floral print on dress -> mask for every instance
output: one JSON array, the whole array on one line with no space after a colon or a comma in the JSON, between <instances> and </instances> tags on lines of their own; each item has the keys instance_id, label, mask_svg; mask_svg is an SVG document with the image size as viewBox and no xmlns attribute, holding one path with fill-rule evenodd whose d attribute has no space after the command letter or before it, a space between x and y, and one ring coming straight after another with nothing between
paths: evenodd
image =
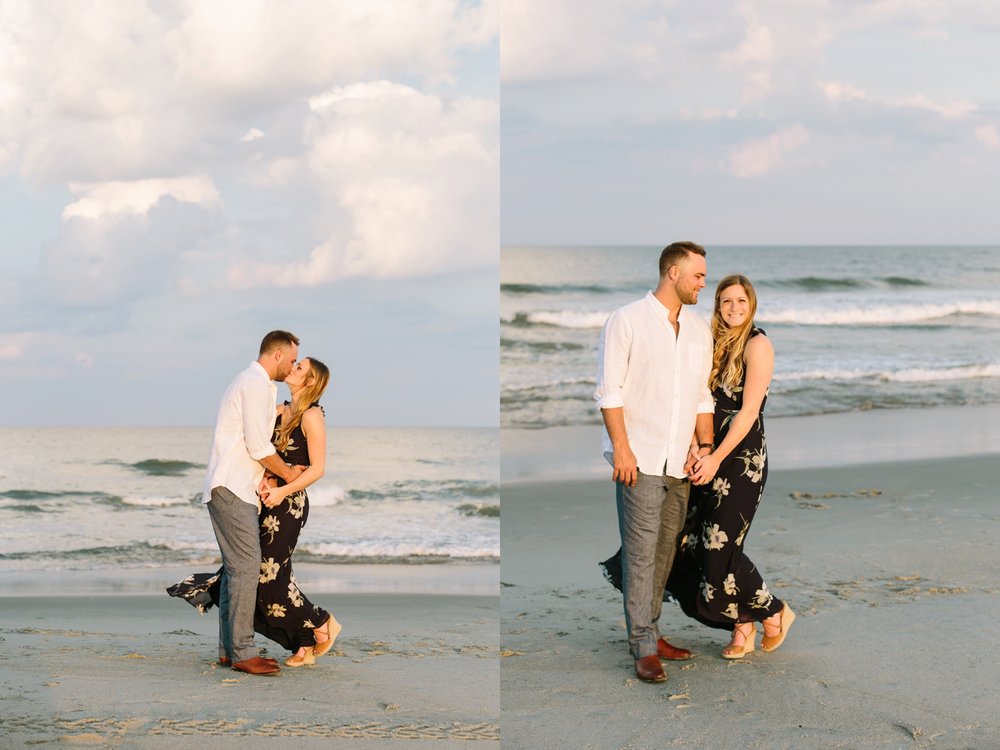
<instances>
[{"instance_id":1,"label":"floral print on dress","mask_svg":"<svg viewBox=\"0 0 1000 750\"><path fill-rule=\"evenodd\" d=\"M261 569L261 573L259 579L259 583L263 584L276 579L280 566L273 558L269 558L266 560L262 560L260 567Z\"/></svg>"},{"instance_id":2,"label":"floral print on dress","mask_svg":"<svg viewBox=\"0 0 1000 750\"><path fill-rule=\"evenodd\" d=\"M704 548L711 550L721 550L728 540L728 536L725 531L721 530L718 524L714 524L710 529L706 524L704 539Z\"/></svg>"},{"instance_id":3,"label":"floral print on dress","mask_svg":"<svg viewBox=\"0 0 1000 750\"><path fill-rule=\"evenodd\" d=\"M263 532L268 534L270 541L273 541L275 535L280 527L280 521L276 516L267 515L262 519L261 526Z\"/></svg>"},{"instance_id":4,"label":"floral print on dress","mask_svg":"<svg viewBox=\"0 0 1000 750\"><path fill-rule=\"evenodd\" d=\"M288 597L293 607L302 607L304 603L304 600L293 577L288 586Z\"/></svg>"},{"instance_id":5,"label":"floral print on dress","mask_svg":"<svg viewBox=\"0 0 1000 750\"><path fill-rule=\"evenodd\" d=\"M303 515L305 507L306 499L305 491L299 491L289 496L285 500L288 504L288 508L286 512L297 519L301 519Z\"/></svg>"},{"instance_id":6,"label":"floral print on dress","mask_svg":"<svg viewBox=\"0 0 1000 750\"><path fill-rule=\"evenodd\" d=\"M763 447L756 450L748 449L742 452L738 458L744 463L743 476L747 476L752 483L760 483L763 476L763 471L766 460L766 454Z\"/></svg>"},{"instance_id":7,"label":"floral print on dress","mask_svg":"<svg viewBox=\"0 0 1000 750\"><path fill-rule=\"evenodd\" d=\"M783 603L769 591L759 572L746 554L743 546L766 484L768 467L763 415L766 393L759 414L745 437L721 463L711 484L691 487L687 520L681 534L694 542L680 546L666 587L677 599L686 614L711 627L730 630L735 622L759 621L781 611ZM713 390L715 405L713 420L716 446L725 440L734 418L742 407L745 381L734 387L718 387ZM760 335L759 328L750 335Z\"/></svg>"}]
</instances>

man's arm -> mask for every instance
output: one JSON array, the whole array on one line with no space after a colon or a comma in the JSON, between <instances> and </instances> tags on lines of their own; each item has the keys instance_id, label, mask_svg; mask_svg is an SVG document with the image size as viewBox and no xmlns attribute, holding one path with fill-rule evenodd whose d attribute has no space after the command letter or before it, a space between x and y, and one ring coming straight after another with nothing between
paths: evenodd
<instances>
[{"instance_id":1,"label":"man's arm","mask_svg":"<svg viewBox=\"0 0 1000 750\"><path fill-rule=\"evenodd\" d=\"M287 483L291 482L303 472L305 467L288 465L275 453L257 460L267 471L279 477Z\"/></svg>"},{"instance_id":2,"label":"man's arm","mask_svg":"<svg viewBox=\"0 0 1000 750\"><path fill-rule=\"evenodd\" d=\"M637 476L637 460L630 446L625 426L623 392L625 377L627 373L632 332L627 320L619 310L610 316L602 330L599 345L599 363L596 387L594 397L600 410L613 447L613 481L634 486Z\"/></svg>"},{"instance_id":3,"label":"man's arm","mask_svg":"<svg viewBox=\"0 0 1000 750\"><path fill-rule=\"evenodd\" d=\"M697 413L696 424L692 442L684 469L685 474L691 475L695 463L703 457L711 452L714 446L714 426L712 413Z\"/></svg>"},{"instance_id":4,"label":"man's arm","mask_svg":"<svg viewBox=\"0 0 1000 750\"><path fill-rule=\"evenodd\" d=\"M250 457L260 463L268 471L286 481L292 481L303 470L289 467L277 454L271 440L271 429L274 423L275 408L269 387L264 381L255 379L246 383L240 393L242 399L241 410L245 443Z\"/></svg>"},{"instance_id":5,"label":"man's arm","mask_svg":"<svg viewBox=\"0 0 1000 750\"><path fill-rule=\"evenodd\" d=\"M626 432L623 407L601 409L603 419L613 446L613 454L614 468L612 480L631 486L635 485L637 477L637 460L630 446Z\"/></svg>"}]
</instances>

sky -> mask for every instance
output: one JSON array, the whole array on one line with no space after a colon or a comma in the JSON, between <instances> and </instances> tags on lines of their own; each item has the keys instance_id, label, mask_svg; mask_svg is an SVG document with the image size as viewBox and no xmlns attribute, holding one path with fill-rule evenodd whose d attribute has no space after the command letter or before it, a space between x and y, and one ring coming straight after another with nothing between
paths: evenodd
<instances>
[{"instance_id":1,"label":"sky","mask_svg":"<svg viewBox=\"0 0 1000 750\"><path fill-rule=\"evenodd\" d=\"M1000 172L1000 5L967 0L772 0L765 2L674 0L632 0L583 4L567 0L503 0L501 7L501 148L501 244L664 244L682 238L710 244L996 244L1000 233L995 191Z\"/></svg>"},{"instance_id":2,"label":"sky","mask_svg":"<svg viewBox=\"0 0 1000 750\"><path fill-rule=\"evenodd\" d=\"M328 423L355 426L493 426L498 424L499 12L497 1L323 0L289 2L142 0L90 3L4 0L0 6L0 384L6 397L1 425L211 425L227 382L256 357L260 339L269 329L287 329L301 337L300 356L315 356L330 367L333 379L324 399Z\"/></svg>"}]
</instances>

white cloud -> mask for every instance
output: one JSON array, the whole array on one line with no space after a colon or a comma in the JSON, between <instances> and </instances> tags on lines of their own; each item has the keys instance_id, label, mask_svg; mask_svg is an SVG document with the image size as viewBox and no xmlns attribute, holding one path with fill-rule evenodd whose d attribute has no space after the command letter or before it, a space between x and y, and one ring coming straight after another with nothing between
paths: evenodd
<instances>
[{"instance_id":1,"label":"white cloud","mask_svg":"<svg viewBox=\"0 0 1000 750\"><path fill-rule=\"evenodd\" d=\"M241 138L241 142L245 143L249 143L260 139L265 136L264 132L257 128L252 128Z\"/></svg>"},{"instance_id":2,"label":"white cloud","mask_svg":"<svg viewBox=\"0 0 1000 750\"><path fill-rule=\"evenodd\" d=\"M960 100L944 103L933 101L922 95L916 95L906 98L895 100L890 103L896 106L927 110L938 114L947 119L962 119L977 111L977 107L974 103Z\"/></svg>"},{"instance_id":3,"label":"white cloud","mask_svg":"<svg viewBox=\"0 0 1000 750\"><path fill-rule=\"evenodd\" d=\"M783 163L785 156L803 146L810 138L809 130L800 125L794 125L779 130L767 138L752 140L741 145L730 154L728 166L730 173L741 178L757 177L773 170Z\"/></svg>"},{"instance_id":4,"label":"white cloud","mask_svg":"<svg viewBox=\"0 0 1000 750\"><path fill-rule=\"evenodd\" d=\"M854 85L836 81L819 81L818 84L822 90L825 97L830 100L835 101L868 101L871 97L862 89Z\"/></svg>"},{"instance_id":5,"label":"white cloud","mask_svg":"<svg viewBox=\"0 0 1000 750\"><path fill-rule=\"evenodd\" d=\"M203 175L166 179L151 179L131 181L116 181L101 183L70 183L69 188L79 199L63 209L61 216L64 222L74 218L100 219L117 215L145 215L163 196L170 196L180 202L210 205L219 202L219 194L211 178Z\"/></svg>"},{"instance_id":6,"label":"white cloud","mask_svg":"<svg viewBox=\"0 0 1000 750\"><path fill-rule=\"evenodd\" d=\"M11 334L0 334L0 359L15 360L21 359L24 356L26 347L38 337L34 332L22 332Z\"/></svg>"},{"instance_id":7,"label":"white cloud","mask_svg":"<svg viewBox=\"0 0 1000 750\"><path fill-rule=\"evenodd\" d=\"M975 129L975 135L978 141L992 150L1000 149L1000 133L996 126L990 124L980 126Z\"/></svg>"},{"instance_id":8,"label":"white cloud","mask_svg":"<svg viewBox=\"0 0 1000 750\"><path fill-rule=\"evenodd\" d=\"M852 102L857 101L874 103L888 108L924 110L935 113L946 119L962 119L976 112L978 108L975 103L963 100L957 100L946 103L935 101L921 94L902 97L881 99L852 84L835 81L817 81L826 99L836 102Z\"/></svg>"},{"instance_id":9,"label":"white cloud","mask_svg":"<svg viewBox=\"0 0 1000 750\"><path fill-rule=\"evenodd\" d=\"M244 258L230 267L228 279L234 286L281 285L313 285L355 275L392 277L439 272L494 262L498 237L498 108L495 102L469 98L448 100L382 79L338 87L311 98L305 164L324 194L344 212L349 221L328 228L328 238L314 247L306 259L289 263L256 263Z\"/></svg>"},{"instance_id":10,"label":"white cloud","mask_svg":"<svg viewBox=\"0 0 1000 750\"><path fill-rule=\"evenodd\" d=\"M654 48L643 39L649 35L649 26L635 34L627 22L631 13L643 4L632 0L625 0L619 3L583 3L572 0L503 0L500 5L501 39L501 74L504 82L584 76L612 69L629 69L635 61L648 66Z\"/></svg>"}]
</instances>

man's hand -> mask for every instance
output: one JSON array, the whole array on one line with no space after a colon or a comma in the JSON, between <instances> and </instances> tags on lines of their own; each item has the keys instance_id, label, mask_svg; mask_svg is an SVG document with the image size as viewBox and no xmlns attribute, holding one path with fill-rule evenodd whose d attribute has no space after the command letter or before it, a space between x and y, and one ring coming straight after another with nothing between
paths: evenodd
<instances>
[{"instance_id":1,"label":"man's hand","mask_svg":"<svg viewBox=\"0 0 1000 750\"><path fill-rule=\"evenodd\" d=\"M277 487L277 479L273 474L265 473L260 482L257 489L257 493L259 496L264 494L267 489L273 487Z\"/></svg>"},{"instance_id":2,"label":"man's hand","mask_svg":"<svg viewBox=\"0 0 1000 750\"><path fill-rule=\"evenodd\" d=\"M693 472L689 476L691 483L697 485L705 485L713 480L719 468L721 461L713 454L709 454L699 460L699 461L694 467Z\"/></svg>"},{"instance_id":3,"label":"man's hand","mask_svg":"<svg viewBox=\"0 0 1000 750\"><path fill-rule=\"evenodd\" d=\"M711 447L707 447L701 448L696 445L692 444L689 450L684 467L684 473L689 477L694 473L696 464L703 458L711 453Z\"/></svg>"},{"instance_id":4,"label":"man's hand","mask_svg":"<svg viewBox=\"0 0 1000 750\"><path fill-rule=\"evenodd\" d=\"M614 468L612 481L621 483L631 487L635 485L637 478L637 460L629 445L614 448L613 456L614 462Z\"/></svg>"},{"instance_id":5,"label":"man's hand","mask_svg":"<svg viewBox=\"0 0 1000 750\"><path fill-rule=\"evenodd\" d=\"M288 467L288 474L285 479L286 484L291 482L298 478L298 476L304 472L308 467L303 465L293 465Z\"/></svg>"}]
</instances>

